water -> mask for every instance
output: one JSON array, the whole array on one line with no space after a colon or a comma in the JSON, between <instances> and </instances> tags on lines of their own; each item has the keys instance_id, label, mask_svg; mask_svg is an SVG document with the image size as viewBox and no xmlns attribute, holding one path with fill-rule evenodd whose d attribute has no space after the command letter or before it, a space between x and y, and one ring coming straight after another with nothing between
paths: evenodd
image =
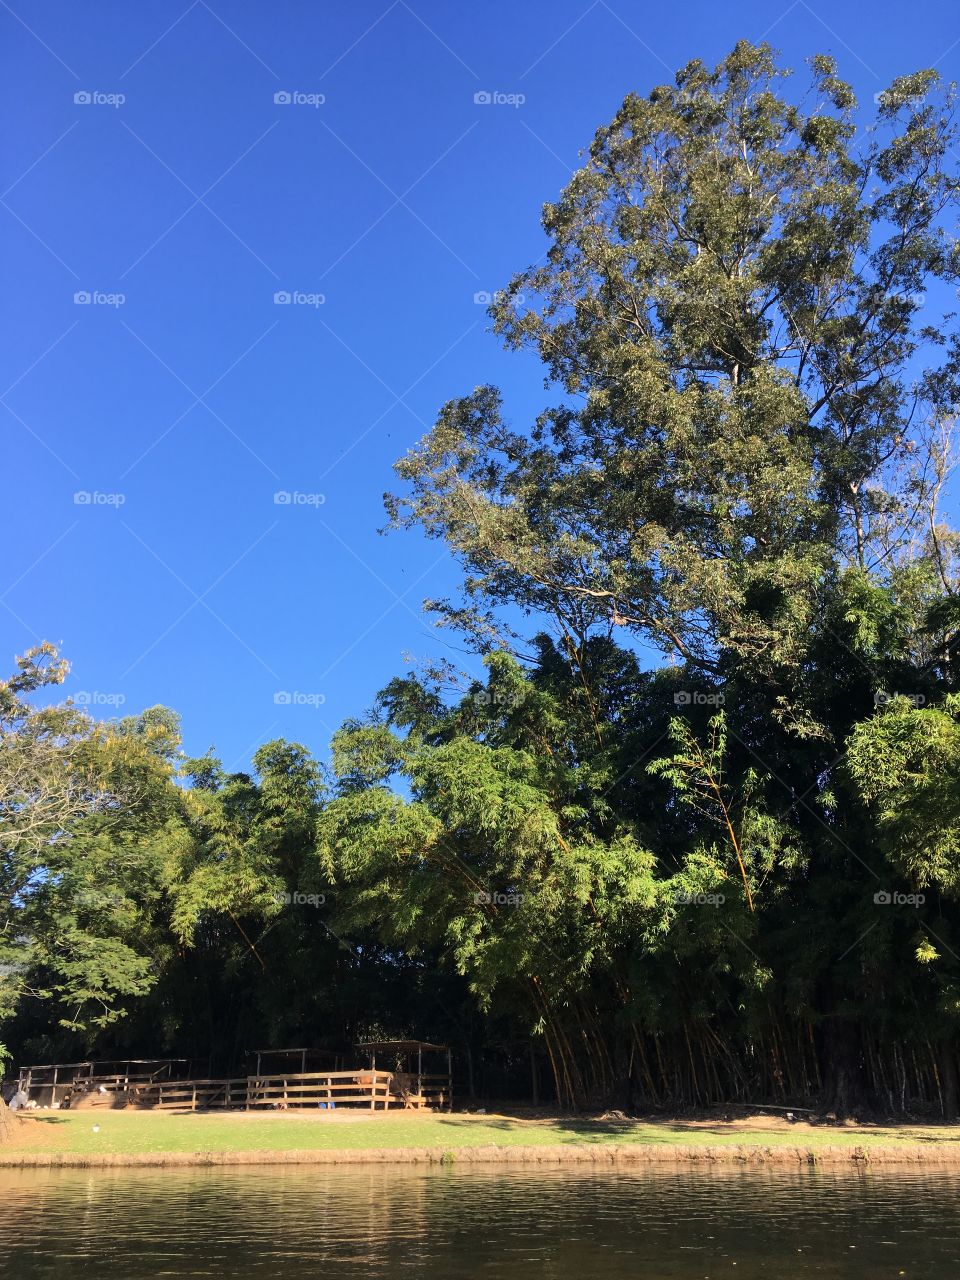
<instances>
[{"instance_id":1,"label":"water","mask_svg":"<svg viewBox=\"0 0 960 1280\"><path fill-rule=\"evenodd\" d=\"M753 1280L757 1277L862 1280L956 1280L960 1275L960 1172L719 1169L694 1171L659 1168L600 1173L538 1168L438 1168L317 1168L36 1170L0 1172L0 1275L16 1280L152 1280L156 1277L293 1280L416 1276L420 1280L458 1280L463 1277L569 1280Z\"/></svg>"}]
</instances>

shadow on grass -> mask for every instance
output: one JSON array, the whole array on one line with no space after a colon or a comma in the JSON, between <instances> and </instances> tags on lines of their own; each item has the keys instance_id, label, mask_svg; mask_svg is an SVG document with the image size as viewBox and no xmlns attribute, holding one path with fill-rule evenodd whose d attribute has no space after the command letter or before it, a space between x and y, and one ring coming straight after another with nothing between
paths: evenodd
<instances>
[{"instance_id":1,"label":"shadow on grass","mask_svg":"<svg viewBox=\"0 0 960 1280\"><path fill-rule=\"evenodd\" d=\"M572 1140L584 1142L601 1142L616 1136L629 1136L641 1128L645 1130L652 1128L648 1123L639 1121L602 1121L573 1118L563 1118L541 1119L535 1124L525 1118L497 1116L458 1117L446 1115L432 1117L434 1122L467 1135L476 1131L481 1124L486 1130L495 1130L520 1136L528 1125L530 1133L566 1134Z\"/></svg>"},{"instance_id":2,"label":"shadow on grass","mask_svg":"<svg viewBox=\"0 0 960 1280\"><path fill-rule=\"evenodd\" d=\"M680 1119L642 1118L630 1120L593 1120L575 1117L539 1118L535 1129L542 1133L569 1135L570 1140L585 1142L601 1142L613 1138L634 1139L644 1142L666 1142L673 1138L706 1142L714 1138L728 1140L735 1139L746 1145L761 1145L774 1135L780 1140L789 1140L792 1134L797 1145L805 1145L813 1138L857 1140L867 1136L889 1137L893 1140L920 1143L960 1142L960 1124L945 1122L933 1123L917 1129L915 1121L909 1124L886 1123L868 1124L855 1128L825 1122L794 1131L792 1127L764 1129L737 1128L722 1121L711 1124ZM470 1115L461 1117L447 1115L434 1117L435 1122L467 1135L481 1123L486 1129L517 1134L526 1121L520 1117Z\"/></svg>"}]
</instances>

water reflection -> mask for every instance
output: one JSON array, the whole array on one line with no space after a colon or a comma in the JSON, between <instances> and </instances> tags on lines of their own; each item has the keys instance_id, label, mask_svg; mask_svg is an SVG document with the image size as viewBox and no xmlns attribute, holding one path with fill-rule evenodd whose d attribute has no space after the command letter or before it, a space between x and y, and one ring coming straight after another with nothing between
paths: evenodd
<instances>
[{"instance_id":1,"label":"water reflection","mask_svg":"<svg viewBox=\"0 0 960 1280\"><path fill-rule=\"evenodd\" d=\"M893 1169L862 1173L811 1169L623 1169L615 1172L545 1169L472 1169L454 1166L438 1168L303 1168L9 1171L0 1176L0 1273L21 1280L38 1278L116 1280L217 1276L278 1280L415 1275L431 1280L481 1276L495 1278L695 1280L816 1277L826 1280L880 1280L884 1277L954 1280L960 1275L960 1174Z\"/></svg>"}]
</instances>

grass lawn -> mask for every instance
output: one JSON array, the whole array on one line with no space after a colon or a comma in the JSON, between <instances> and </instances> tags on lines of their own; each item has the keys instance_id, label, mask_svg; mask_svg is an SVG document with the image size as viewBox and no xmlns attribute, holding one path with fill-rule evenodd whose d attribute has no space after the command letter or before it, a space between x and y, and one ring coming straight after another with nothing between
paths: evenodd
<instances>
[{"instance_id":1,"label":"grass lawn","mask_svg":"<svg viewBox=\"0 0 960 1280\"><path fill-rule=\"evenodd\" d=\"M517 1118L504 1115L447 1115L402 1113L380 1116L345 1111L341 1114L237 1113L175 1114L144 1111L97 1110L33 1114L24 1119L12 1144L0 1148L0 1154L58 1153L118 1155L138 1153L197 1153L259 1151L358 1150L381 1148L430 1148L446 1151L483 1146L634 1143L716 1147L726 1145L822 1147L920 1146L935 1141L960 1145L960 1127L814 1126L765 1117L725 1123L700 1120L615 1121Z\"/></svg>"}]
</instances>

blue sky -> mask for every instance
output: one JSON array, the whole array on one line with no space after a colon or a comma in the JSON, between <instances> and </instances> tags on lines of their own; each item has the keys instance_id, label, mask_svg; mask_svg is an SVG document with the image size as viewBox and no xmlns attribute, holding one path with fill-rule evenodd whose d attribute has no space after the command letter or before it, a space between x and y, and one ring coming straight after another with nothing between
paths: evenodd
<instances>
[{"instance_id":1,"label":"blue sky","mask_svg":"<svg viewBox=\"0 0 960 1280\"><path fill-rule=\"evenodd\" d=\"M162 702L182 712L188 751L215 746L228 767L243 767L261 741L286 735L322 754L343 717L361 712L406 659L448 653L419 605L452 589L457 574L441 547L412 534L378 536L393 462L429 428L441 403L488 380L501 384L514 422L526 423L545 397L534 361L501 351L477 296L497 288L544 251L538 209L558 193L594 132L631 89L646 92L695 55L714 63L741 37L770 39L802 76L805 56L828 50L867 101L896 75L933 64L949 79L960 70L960 18L955 3L704 3L676 5L580 0L464 5L436 0L358 0L354 3L157 0L150 4L0 1L6 142L1 161L4 287L1 419L6 470L0 640L4 663L42 637L60 644L73 666L67 689L107 716ZM475 103L478 92L524 100Z\"/></svg>"}]
</instances>

